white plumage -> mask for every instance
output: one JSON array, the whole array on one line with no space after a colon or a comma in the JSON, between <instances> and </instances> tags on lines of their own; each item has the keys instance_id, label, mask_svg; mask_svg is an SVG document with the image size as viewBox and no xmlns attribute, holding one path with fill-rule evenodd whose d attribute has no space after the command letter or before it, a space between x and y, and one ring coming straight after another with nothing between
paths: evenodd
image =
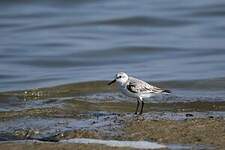
<instances>
[{"instance_id":1,"label":"white plumage","mask_svg":"<svg viewBox=\"0 0 225 150\"><path fill-rule=\"evenodd\" d=\"M148 98L154 96L158 94L168 94L171 92L168 90L164 90L159 88L155 86L153 86L144 81L141 80L133 77L129 77L126 73L122 72L118 72L120 73L117 73L114 80L107 84L110 85L115 82L116 82L118 86L122 93L130 97L137 98L137 105L136 109L135 114L137 114L139 103L142 102L141 110L139 114L142 114L144 105L143 98Z\"/></svg>"}]
</instances>

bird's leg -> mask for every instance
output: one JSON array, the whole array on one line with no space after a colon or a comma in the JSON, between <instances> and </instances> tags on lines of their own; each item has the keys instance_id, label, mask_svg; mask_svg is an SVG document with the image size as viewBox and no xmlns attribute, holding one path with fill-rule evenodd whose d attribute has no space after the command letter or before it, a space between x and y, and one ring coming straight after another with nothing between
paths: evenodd
<instances>
[{"instance_id":1,"label":"bird's leg","mask_svg":"<svg viewBox=\"0 0 225 150\"><path fill-rule=\"evenodd\" d=\"M135 113L136 115L139 107L139 99L137 99L137 104Z\"/></svg>"},{"instance_id":2,"label":"bird's leg","mask_svg":"<svg viewBox=\"0 0 225 150\"><path fill-rule=\"evenodd\" d=\"M143 99L141 97L142 107L141 105L141 110L139 114L140 115L141 115L143 111L144 103Z\"/></svg>"}]
</instances>

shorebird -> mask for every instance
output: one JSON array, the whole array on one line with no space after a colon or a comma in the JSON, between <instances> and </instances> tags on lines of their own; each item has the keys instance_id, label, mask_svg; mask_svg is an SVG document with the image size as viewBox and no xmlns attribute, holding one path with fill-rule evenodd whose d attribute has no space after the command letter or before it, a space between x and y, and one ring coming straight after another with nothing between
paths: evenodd
<instances>
[{"instance_id":1,"label":"shorebird","mask_svg":"<svg viewBox=\"0 0 225 150\"><path fill-rule=\"evenodd\" d=\"M107 84L110 85L115 82L117 83L117 85L122 93L128 97L137 98L137 104L135 114L137 114L140 102L142 103L140 112L139 113L140 116L143 112L144 103L143 99L145 98L149 98L153 96L155 96L159 94L169 94L172 92L169 90L164 90L155 86L151 85L146 82L136 78L129 76L125 73L124 72L120 72L116 74L114 80L113 80Z\"/></svg>"}]
</instances>

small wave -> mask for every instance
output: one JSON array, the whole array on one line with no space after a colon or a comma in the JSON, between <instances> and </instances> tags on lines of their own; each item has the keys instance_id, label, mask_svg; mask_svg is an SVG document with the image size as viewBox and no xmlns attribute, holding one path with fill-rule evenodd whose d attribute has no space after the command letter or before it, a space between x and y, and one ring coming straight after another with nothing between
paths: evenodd
<instances>
[{"instance_id":1,"label":"small wave","mask_svg":"<svg viewBox=\"0 0 225 150\"><path fill-rule=\"evenodd\" d=\"M163 18L152 17L142 16L131 16L133 17L128 17L120 18L112 19L114 18L107 20L101 20L90 22L85 23L84 25L110 25L127 26L146 26L163 27L169 27L189 25L190 23L191 22L180 20L169 19Z\"/></svg>"},{"instance_id":2,"label":"small wave","mask_svg":"<svg viewBox=\"0 0 225 150\"><path fill-rule=\"evenodd\" d=\"M17 96L22 97L29 100L34 98L43 99L49 98L72 97L78 98L82 100L103 102L108 101L127 101L131 99L125 96L124 96L117 90L115 86L111 87L107 86L107 81L91 81L85 82L74 83L43 88L33 89L21 91L1 92L0 94L3 95L9 96L9 97L13 95ZM150 99L150 102L179 102L208 101L212 101L216 102L220 101L224 101L224 84L225 78L217 78L213 79L191 80L188 81L184 80L176 80L155 82L151 82L150 84L161 87L166 89L170 89L173 93L171 95L160 97L155 97L152 99ZM42 80L38 80L35 82L45 81L44 79ZM26 82L31 82L27 80Z\"/></svg>"},{"instance_id":3,"label":"small wave","mask_svg":"<svg viewBox=\"0 0 225 150\"><path fill-rule=\"evenodd\" d=\"M207 91L211 91L224 90L225 86L224 85L225 81L225 77L220 77L216 78L203 79L183 80L177 80L165 81L158 83L161 85L165 85L165 87L168 87L176 89L194 90L199 90L203 91L203 90ZM158 84L157 82L156 84Z\"/></svg>"}]
</instances>

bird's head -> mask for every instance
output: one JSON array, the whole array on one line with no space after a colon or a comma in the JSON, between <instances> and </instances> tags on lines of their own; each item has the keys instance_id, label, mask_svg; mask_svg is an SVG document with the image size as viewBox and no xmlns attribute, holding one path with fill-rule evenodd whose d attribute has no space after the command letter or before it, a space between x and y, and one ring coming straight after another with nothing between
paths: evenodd
<instances>
[{"instance_id":1,"label":"bird's head","mask_svg":"<svg viewBox=\"0 0 225 150\"><path fill-rule=\"evenodd\" d=\"M127 74L123 72L120 72L116 74L114 80L113 80L107 84L110 85L115 82L116 82L121 85L122 85L127 82L128 78L128 75Z\"/></svg>"}]
</instances>

